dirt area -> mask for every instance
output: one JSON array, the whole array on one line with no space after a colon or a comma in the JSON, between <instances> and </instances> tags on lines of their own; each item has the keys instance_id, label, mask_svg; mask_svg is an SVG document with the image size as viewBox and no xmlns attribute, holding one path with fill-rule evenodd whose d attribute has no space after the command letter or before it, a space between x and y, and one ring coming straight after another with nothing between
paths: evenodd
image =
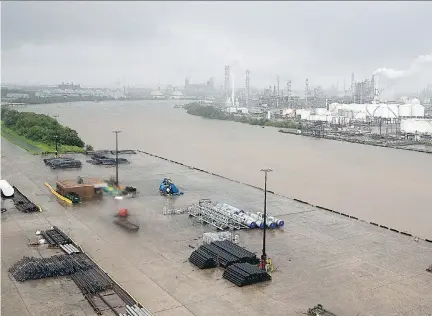
<instances>
[{"instance_id":1,"label":"dirt area","mask_svg":"<svg viewBox=\"0 0 432 316\"><path fill-rule=\"evenodd\" d=\"M75 179L79 176L105 179L115 174L115 169L87 164L84 156L76 156L84 163L81 171L51 171L40 159L9 143L2 141L2 178L7 180L43 209L42 213L22 214L12 208L2 215L1 233L2 243L2 315L94 315L93 311L72 281L65 277L16 283L6 270L24 255L43 256L52 255L55 251L41 246L34 248L27 246L29 238L34 238L35 231L55 225L71 236L90 256L137 300L157 316L204 316L257 315L288 316L301 315L319 303L337 315L390 316L425 316L432 313L432 275L426 270L432 259L432 244L383 229L358 220L351 219L274 195L268 194L268 213L285 221L285 229L269 231L267 239L267 252L277 269L271 282L239 288L222 278L222 269L198 270L187 261L190 254L202 241L202 234L214 229L196 223L186 215L163 215L163 207L183 207L195 203L201 198L208 198L256 212L263 208L263 191L141 154L126 156L132 164L120 166L119 179L122 184L136 186L141 193L135 198L118 200L106 195L100 202L88 202L76 207L62 207L44 185L45 180L52 185L57 180ZM239 231L240 244L257 253L261 251L262 231L258 230ZM119 208L128 208L131 220L140 225L139 231L131 234L112 222ZM158 192L158 186L163 177L168 175L185 195L173 198L161 197ZM271 191L271 176L268 185Z\"/></svg>"}]
</instances>

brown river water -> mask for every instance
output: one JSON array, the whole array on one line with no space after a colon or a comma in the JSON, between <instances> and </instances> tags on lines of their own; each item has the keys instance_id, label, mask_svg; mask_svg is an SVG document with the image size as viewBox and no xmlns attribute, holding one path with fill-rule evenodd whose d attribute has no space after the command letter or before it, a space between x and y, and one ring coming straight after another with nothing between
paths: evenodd
<instances>
[{"instance_id":1,"label":"brown river water","mask_svg":"<svg viewBox=\"0 0 432 316\"><path fill-rule=\"evenodd\" d=\"M187 103L179 101L113 101L97 103L88 102L26 106L24 110L53 115L57 113L59 122L77 130L84 141L91 144L97 149L115 149L115 139L112 130L121 130L119 137L119 149L139 149L257 186L263 187L264 175L259 169L270 166L274 171L268 175L268 189L286 196L303 200L355 216L359 218L409 232L417 236L432 239L432 155L427 154L305 137L280 133L274 128L263 128L239 123L206 119L189 115L183 109L173 108L174 104Z\"/></svg>"}]
</instances>

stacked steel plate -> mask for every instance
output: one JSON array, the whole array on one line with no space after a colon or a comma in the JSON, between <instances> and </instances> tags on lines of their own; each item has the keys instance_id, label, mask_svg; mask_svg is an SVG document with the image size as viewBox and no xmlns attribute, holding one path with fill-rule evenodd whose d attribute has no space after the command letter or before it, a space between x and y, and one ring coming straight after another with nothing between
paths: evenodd
<instances>
[{"instance_id":1,"label":"stacked steel plate","mask_svg":"<svg viewBox=\"0 0 432 316\"><path fill-rule=\"evenodd\" d=\"M56 157L52 158L48 158L43 160L46 165L51 167L51 169L69 169L78 168L78 169L82 167L82 163L78 160L73 158L63 157Z\"/></svg>"},{"instance_id":2,"label":"stacked steel plate","mask_svg":"<svg viewBox=\"0 0 432 316\"><path fill-rule=\"evenodd\" d=\"M271 278L267 272L260 269L255 265L248 263L237 263L229 266L224 272L223 277L238 286L243 286L257 283L270 280Z\"/></svg>"},{"instance_id":3,"label":"stacked steel plate","mask_svg":"<svg viewBox=\"0 0 432 316\"><path fill-rule=\"evenodd\" d=\"M20 211L26 213L39 211L39 208L24 195L14 186L13 187L14 191L14 195L12 199L16 208Z\"/></svg>"},{"instance_id":4,"label":"stacked steel plate","mask_svg":"<svg viewBox=\"0 0 432 316\"><path fill-rule=\"evenodd\" d=\"M70 275L80 271L85 271L93 267L95 265L84 254L74 254L72 255L58 255L47 258L24 257L10 268L9 271L17 281L22 282L29 280Z\"/></svg>"},{"instance_id":5,"label":"stacked steel plate","mask_svg":"<svg viewBox=\"0 0 432 316\"><path fill-rule=\"evenodd\" d=\"M206 244L199 247L202 251L207 252L220 266L225 268L234 263L238 262L239 258L233 255L218 247L213 243L211 244Z\"/></svg>"},{"instance_id":6,"label":"stacked steel plate","mask_svg":"<svg viewBox=\"0 0 432 316\"><path fill-rule=\"evenodd\" d=\"M86 161L88 162L95 165L116 165L116 158L114 158L108 157L101 153L95 153L90 157L93 159ZM121 164L128 164L131 162L125 158L118 158L118 163Z\"/></svg>"},{"instance_id":7,"label":"stacked steel plate","mask_svg":"<svg viewBox=\"0 0 432 316\"><path fill-rule=\"evenodd\" d=\"M237 258L236 262L247 262L253 264L258 264L259 260L255 254L240 246L228 240L225 240L221 241L216 241L212 243L212 244L233 256Z\"/></svg>"},{"instance_id":8,"label":"stacked steel plate","mask_svg":"<svg viewBox=\"0 0 432 316\"><path fill-rule=\"evenodd\" d=\"M248 262L252 264L257 264L259 261L255 254L243 248L228 240L221 241L216 241L209 244L205 244L201 246L191 254L189 261L201 269L213 267L210 258L213 258L214 262L219 265L225 268L235 263Z\"/></svg>"},{"instance_id":9,"label":"stacked steel plate","mask_svg":"<svg viewBox=\"0 0 432 316\"><path fill-rule=\"evenodd\" d=\"M189 261L200 269L205 269L214 268L218 265L217 264L215 260L212 255L211 255L201 247L204 247L202 246L196 250L192 252L191 257L190 255Z\"/></svg>"}]
</instances>

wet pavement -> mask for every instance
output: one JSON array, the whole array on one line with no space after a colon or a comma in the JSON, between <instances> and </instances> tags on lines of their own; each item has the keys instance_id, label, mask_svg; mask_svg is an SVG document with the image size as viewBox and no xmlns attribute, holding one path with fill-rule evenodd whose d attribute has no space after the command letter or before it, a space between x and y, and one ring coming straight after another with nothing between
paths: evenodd
<instances>
[{"instance_id":1,"label":"wet pavement","mask_svg":"<svg viewBox=\"0 0 432 316\"><path fill-rule=\"evenodd\" d=\"M385 316L419 316L432 314L432 274L425 270L432 262L432 244L383 229L358 220L351 219L274 195L268 194L268 213L285 221L285 229L269 231L267 241L267 251L277 269L271 282L239 288L222 278L222 269L199 271L186 260L192 252L202 241L202 233L214 230L196 223L186 215L162 215L164 207L184 207L196 202L201 198L207 198L257 212L263 209L263 192L259 190L142 154L124 156L133 162L129 165L120 165L120 183L137 187L140 193L135 199L117 200L105 195L101 202L88 202L76 207L63 208L45 186L44 181L54 185L56 180L74 179L78 176L108 178L116 173L114 168L85 164L86 156L76 156L84 163L81 171L52 171L43 164L41 157L29 155L21 149L3 140L2 145L2 176L42 208L43 212L35 214L23 214L12 208L2 215L2 315L94 315L93 311L72 281L65 277L16 283L6 270L24 255L48 256L57 252L44 246L28 247L28 240L36 238L35 231L55 225L66 232L107 272L137 300L157 316L266 315L300 315L319 303L339 316L352 315ZM262 230L239 231L240 244L259 254L261 250ZM115 213L120 208L129 208L130 220L141 225L138 233L129 233L113 223ZM160 182L167 174L186 195L174 198L160 197L157 190Z\"/></svg>"}]
</instances>

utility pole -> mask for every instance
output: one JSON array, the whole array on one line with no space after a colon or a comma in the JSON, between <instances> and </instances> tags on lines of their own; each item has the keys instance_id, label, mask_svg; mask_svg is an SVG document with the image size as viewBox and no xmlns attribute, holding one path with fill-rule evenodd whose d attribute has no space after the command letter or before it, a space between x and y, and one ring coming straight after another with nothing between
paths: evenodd
<instances>
[{"instance_id":1,"label":"utility pole","mask_svg":"<svg viewBox=\"0 0 432 316\"><path fill-rule=\"evenodd\" d=\"M58 137L59 139L58 133L58 129L56 125L56 130L54 138L55 138L55 157L58 157ZM53 117L56 121L58 123L57 119L59 116L60 115L57 114L53 115Z\"/></svg>"},{"instance_id":2,"label":"utility pole","mask_svg":"<svg viewBox=\"0 0 432 316\"><path fill-rule=\"evenodd\" d=\"M264 168L259 171L261 171L265 173L265 177L264 196L264 212L263 217L264 222L263 235L263 244L261 260L260 267L263 270L265 270L267 260L266 249L266 229L267 223L266 219L267 215L267 176L268 172L274 171L270 168Z\"/></svg>"},{"instance_id":3,"label":"utility pole","mask_svg":"<svg viewBox=\"0 0 432 316\"><path fill-rule=\"evenodd\" d=\"M118 133L122 133L121 132L120 130L116 130L112 132L116 134L116 182L117 188L119 184L118 175Z\"/></svg>"}]
</instances>

